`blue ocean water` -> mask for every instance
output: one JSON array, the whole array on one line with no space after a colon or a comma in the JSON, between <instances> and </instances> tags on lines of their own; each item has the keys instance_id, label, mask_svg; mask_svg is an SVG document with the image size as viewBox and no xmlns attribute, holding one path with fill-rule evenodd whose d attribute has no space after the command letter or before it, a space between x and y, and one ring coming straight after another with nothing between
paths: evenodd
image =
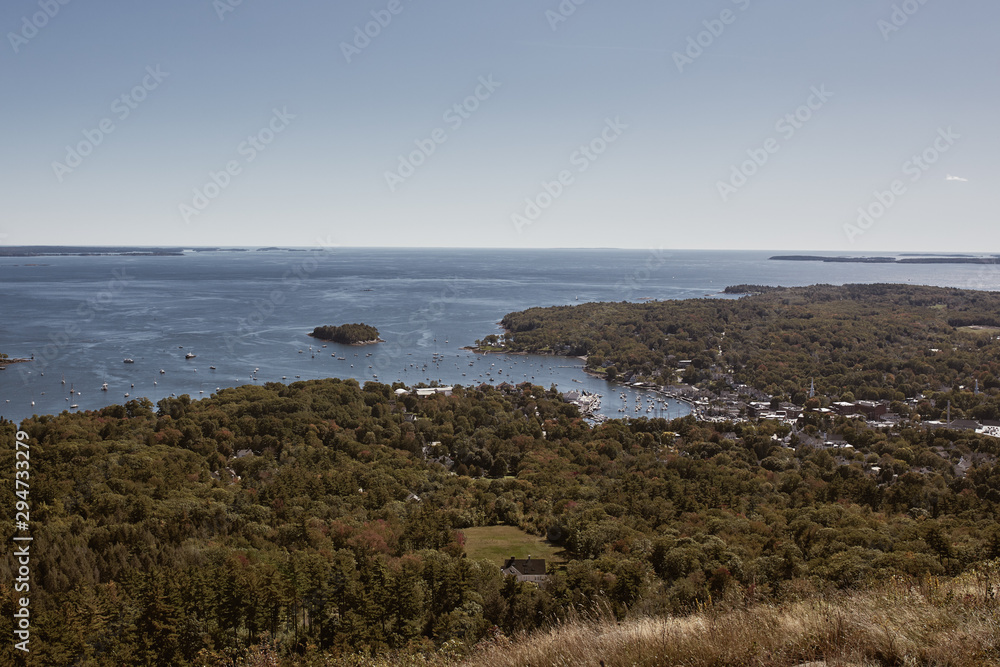
<instances>
[{"instance_id":1,"label":"blue ocean water","mask_svg":"<svg viewBox=\"0 0 1000 667\"><path fill-rule=\"evenodd\" d=\"M604 395L602 413L619 417L621 388L585 375L581 360L540 356L477 355L461 348L499 329L497 322L508 312L530 307L608 301L716 296L728 284L747 283L795 286L818 283L883 282L922 284L1000 290L1000 270L997 266L860 264L768 261L773 252L751 251L408 249L353 249L185 252L184 256L0 257L0 350L13 357L34 357L34 362L11 365L0 374L0 416L17 421L33 414L55 414L75 404L83 411L144 396L155 402L170 395L210 396L217 388L250 383L333 377L386 382L464 384L531 381L546 387L554 383L563 391L584 389ZM386 342L375 346L353 347L321 342L306 336L316 325L363 322L376 326ZM686 405L670 404L669 417L687 414Z\"/></svg>"}]
</instances>

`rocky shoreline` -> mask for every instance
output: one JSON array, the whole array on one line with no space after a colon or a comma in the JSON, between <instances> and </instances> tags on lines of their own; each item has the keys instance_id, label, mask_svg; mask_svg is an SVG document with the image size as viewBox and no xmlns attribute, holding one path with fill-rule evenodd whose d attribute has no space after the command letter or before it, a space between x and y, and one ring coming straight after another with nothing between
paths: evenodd
<instances>
[{"instance_id":1,"label":"rocky shoreline","mask_svg":"<svg viewBox=\"0 0 1000 667\"><path fill-rule=\"evenodd\" d=\"M387 342L383 339L379 338L366 341L361 341L350 343L341 343L337 341L316 336L312 333L308 333L307 335L321 341L328 343L332 342L337 344L357 346L363 346Z\"/></svg>"}]
</instances>

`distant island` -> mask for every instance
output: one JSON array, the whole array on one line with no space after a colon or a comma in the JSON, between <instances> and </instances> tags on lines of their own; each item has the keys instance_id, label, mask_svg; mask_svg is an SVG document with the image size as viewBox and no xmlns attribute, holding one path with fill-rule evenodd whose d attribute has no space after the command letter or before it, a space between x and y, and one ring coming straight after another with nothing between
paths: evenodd
<instances>
[{"instance_id":1,"label":"distant island","mask_svg":"<svg viewBox=\"0 0 1000 667\"><path fill-rule=\"evenodd\" d=\"M327 340L343 344L360 345L384 342L380 338L377 328L363 323L354 323L337 326L331 325L316 327L310 335L321 340Z\"/></svg>"},{"instance_id":2,"label":"distant island","mask_svg":"<svg viewBox=\"0 0 1000 667\"><path fill-rule=\"evenodd\" d=\"M976 257L964 255L960 256L926 256L897 258L884 256L864 257L849 257L841 256L837 257L809 255L781 255L769 257L769 260L788 261L812 261L840 263L887 263L910 264L1000 264L1000 256Z\"/></svg>"},{"instance_id":3,"label":"distant island","mask_svg":"<svg viewBox=\"0 0 1000 667\"><path fill-rule=\"evenodd\" d=\"M141 247L131 246L125 247L103 246L8 246L0 248L0 257L30 257L53 256L177 256L183 255L183 248L169 247Z\"/></svg>"},{"instance_id":4,"label":"distant island","mask_svg":"<svg viewBox=\"0 0 1000 667\"><path fill-rule=\"evenodd\" d=\"M247 248L219 247L154 247L132 246L39 246L6 246L0 247L0 257L34 257L69 256L183 256L189 251L195 253L222 252L237 253L246 253L251 251ZM257 249L257 251L286 250L294 252L306 252L304 250L271 247Z\"/></svg>"}]
</instances>

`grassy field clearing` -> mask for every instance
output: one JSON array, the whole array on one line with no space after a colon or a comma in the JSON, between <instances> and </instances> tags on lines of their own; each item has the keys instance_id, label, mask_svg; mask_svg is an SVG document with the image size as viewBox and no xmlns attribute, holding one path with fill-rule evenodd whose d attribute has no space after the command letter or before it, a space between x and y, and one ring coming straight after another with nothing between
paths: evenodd
<instances>
[{"instance_id":1,"label":"grassy field clearing","mask_svg":"<svg viewBox=\"0 0 1000 667\"><path fill-rule=\"evenodd\" d=\"M477 559L485 558L499 563L510 557L525 558L530 555L534 558L544 558L548 562L563 562L562 549L549 543L543 538L528 534L513 526L495 526L468 528L461 530L466 539L465 548L468 558Z\"/></svg>"}]
</instances>

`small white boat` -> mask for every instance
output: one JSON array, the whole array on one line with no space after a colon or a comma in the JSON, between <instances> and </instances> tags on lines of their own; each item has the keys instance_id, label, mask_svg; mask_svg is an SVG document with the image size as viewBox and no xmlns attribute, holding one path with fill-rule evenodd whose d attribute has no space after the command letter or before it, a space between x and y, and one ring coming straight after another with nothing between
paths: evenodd
<instances>
[{"instance_id":1,"label":"small white boat","mask_svg":"<svg viewBox=\"0 0 1000 667\"><path fill-rule=\"evenodd\" d=\"M165 374L165 370L164 369L160 369L159 373L161 374Z\"/></svg>"},{"instance_id":2,"label":"small white boat","mask_svg":"<svg viewBox=\"0 0 1000 667\"><path fill-rule=\"evenodd\" d=\"M196 357L197 356L193 353L190 352L185 355L185 359L192 359Z\"/></svg>"},{"instance_id":3,"label":"small white boat","mask_svg":"<svg viewBox=\"0 0 1000 667\"><path fill-rule=\"evenodd\" d=\"M133 364L134 362L135 361L131 358L125 358L124 360L123 358L123 363L128 364Z\"/></svg>"},{"instance_id":4,"label":"small white boat","mask_svg":"<svg viewBox=\"0 0 1000 667\"><path fill-rule=\"evenodd\" d=\"M108 391L108 384L107 382L103 382L101 390L104 391Z\"/></svg>"}]
</instances>

